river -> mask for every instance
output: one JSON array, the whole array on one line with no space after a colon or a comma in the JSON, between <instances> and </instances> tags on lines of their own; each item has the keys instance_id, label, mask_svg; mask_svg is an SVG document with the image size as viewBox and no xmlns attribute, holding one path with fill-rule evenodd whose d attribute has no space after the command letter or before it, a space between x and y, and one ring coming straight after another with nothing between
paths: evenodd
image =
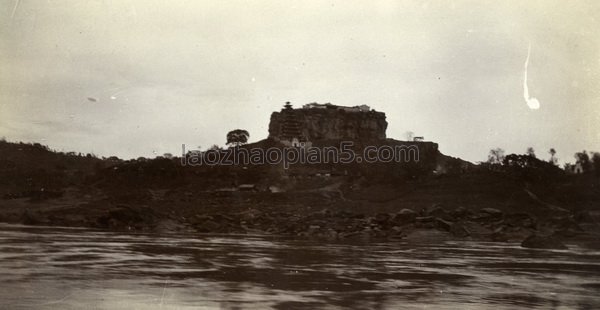
<instances>
[{"instance_id":1,"label":"river","mask_svg":"<svg viewBox=\"0 0 600 310\"><path fill-rule=\"evenodd\" d=\"M71 228L40 227L0 224L0 309L266 309L337 309L344 308L375 309L478 309L482 308L527 309L600 309L600 251L570 246L570 250L537 250L521 248L518 244L479 242L443 242L434 244L401 242L324 242L268 236L168 234L133 234Z\"/></svg>"}]
</instances>

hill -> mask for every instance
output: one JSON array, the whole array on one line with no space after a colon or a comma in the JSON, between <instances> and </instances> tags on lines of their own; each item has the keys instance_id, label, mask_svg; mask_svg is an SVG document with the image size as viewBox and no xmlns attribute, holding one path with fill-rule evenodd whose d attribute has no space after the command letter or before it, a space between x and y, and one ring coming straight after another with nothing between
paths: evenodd
<instances>
[{"instance_id":1,"label":"hill","mask_svg":"<svg viewBox=\"0 0 600 310\"><path fill-rule=\"evenodd\" d=\"M532 233L563 233L568 236L595 233L600 199L599 180L594 174L566 175L558 168L533 161L529 166L508 165L494 168L484 165L475 165L441 154L434 143L409 143L388 139L373 142L376 146L417 145L422 154L419 163L350 163L297 164L286 169L280 165L184 165L182 158L139 159L126 161L115 158L100 159L90 155L54 152L39 144L0 142L0 221L34 224L76 226L151 231L186 230L204 232L271 232L283 234L349 237L357 235L375 237L407 237L416 229L435 229L445 231L453 236L502 240L523 238ZM277 147L277 143L271 140L264 140L242 147L248 149L265 149ZM357 151L365 145L356 145Z\"/></svg>"}]
</instances>

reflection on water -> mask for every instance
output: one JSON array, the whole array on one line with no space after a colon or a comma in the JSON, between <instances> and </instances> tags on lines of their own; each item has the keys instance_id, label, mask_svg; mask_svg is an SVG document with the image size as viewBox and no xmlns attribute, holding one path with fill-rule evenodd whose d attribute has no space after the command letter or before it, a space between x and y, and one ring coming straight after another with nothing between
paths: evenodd
<instances>
[{"instance_id":1,"label":"reflection on water","mask_svg":"<svg viewBox=\"0 0 600 310\"><path fill-rule=\"evenodd\" d=\"M600 252L573 247L567 251L531 250L512 244L473 242L449 242L432 245L397 242L385 243L326 243L261 236L219 236L124 234L78 229L0 225L0 309L122 309L273 308L278 309L301 308L309 309L322 308L332 309L349 307L364 309L430 308L435 309L516 308L595 309L600 308Z\"/></svg>"}]
</instances>

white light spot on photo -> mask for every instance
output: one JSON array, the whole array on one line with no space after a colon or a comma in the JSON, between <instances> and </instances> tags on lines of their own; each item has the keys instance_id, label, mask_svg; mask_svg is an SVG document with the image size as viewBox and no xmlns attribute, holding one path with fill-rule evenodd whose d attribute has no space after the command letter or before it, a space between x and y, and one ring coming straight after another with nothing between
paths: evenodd
<instances>
[{"instance_id":1,"label":"white light spot on photo","mask_svg":"<svg viewBox=\"0 0 600 310\"><path fill-rule=\"evenodd\" d=\"M524 98L529 108L533 110L536 110L540 108L540 103L537 98L530 97L529 91L527 83L527 77L528 65L530 54L531 48L531 44L529 44L527 57L525 63L523 89L524 87Z\"/></svg>"}]
</instances>

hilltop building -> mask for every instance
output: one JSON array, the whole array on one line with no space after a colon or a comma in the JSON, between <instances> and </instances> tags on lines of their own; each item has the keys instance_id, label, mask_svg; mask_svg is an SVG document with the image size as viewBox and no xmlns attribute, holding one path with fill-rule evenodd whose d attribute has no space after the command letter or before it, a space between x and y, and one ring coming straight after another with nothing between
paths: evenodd
<instances>
[{"instance_id":1,"label":"hilltop building","mask_svg":"<svg viewBox=\"0 0 600 310\"><path fill-rule=\"evenodd\" d=\"M290 102L286 102L281 112L283 120L280 125L280 134L278 138L280 142L287 146L291 146L298 147L296 146L306 145L307 140L302 131L302 123L297 114L292 111L294 111Z\"/></svg>"},{"instance_id":2,"label":"hilltop building","mask_svg":"<svg viewBox=\"0 0 600 310\"><path fill-rule=\"evenodd\" d=\"M314 142L318 141L337 140L370 141L385 140L387 124L385 113L373 111L368 105L363 105L351 107L334 105L329 102L324 104L314 103L305 104L302 108L294 109L287 101L282 110L272 114L269 126L269 138L290 146L309 146Z\"/></svg>"}]
</instances>

